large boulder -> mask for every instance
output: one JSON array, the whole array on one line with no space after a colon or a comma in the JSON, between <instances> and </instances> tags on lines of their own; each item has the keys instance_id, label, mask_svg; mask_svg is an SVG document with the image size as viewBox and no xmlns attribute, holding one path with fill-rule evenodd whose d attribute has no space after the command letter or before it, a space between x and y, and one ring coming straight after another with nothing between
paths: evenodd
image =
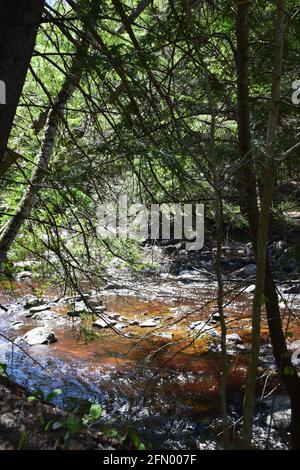
<instances>
[{"instance_id":1,"label":"large boulder","mask_svg":"<svg viewBox=\"0 0 300 470\"><path fill-rule=\"evenodd\" d=\"M45 327L38 327L31 330L25 334L22 338L25 341L31 346L41 344L50 344L54 343L58 340L57 339L54 333L47 328Z\"/></svg>"}]
</instances>

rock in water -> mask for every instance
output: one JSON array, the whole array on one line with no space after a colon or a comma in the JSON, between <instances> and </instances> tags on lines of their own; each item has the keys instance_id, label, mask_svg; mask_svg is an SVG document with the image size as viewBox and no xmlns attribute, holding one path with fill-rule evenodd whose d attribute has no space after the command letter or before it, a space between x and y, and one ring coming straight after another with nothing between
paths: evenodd
<instances>
[{"instance_id":1,"label":"rock in water","mask_svg":"<svg viewBox=\"0 0 300 470\"><path fill-rule=\"evenodd\" d=\"M25 309L28 309L39 306L43 304L43 300L42 300L35 296L29 295L28 295L23 298L24 305L23 303Z\"/></svg>"},{"instance_id":2,"label":"rock in water","mask_svg":"<svg viewBox=\"0 0 300 470\"><path fill-rule=\"evenodd\" d=\"M287 409L285 410L281 410L267 416L266 420L266 424L274 428L281 429L287 429L290 427L291 423L291 409Z\"/></svg>"},{"instance_id":3,"label":"rock in water","mask_svg":"<svg viewBox=\"0 0 300 470\"><path fill-rule=\"evenodd\" d=\"M153 319L150 319L144 322L140 322L139 325L141 327L154 327L158 326L159 323Z\"/></svg>"},{"instance_id":4,"label":"rock in water","mask_svg":"<svg viewBox=\"0 0 300 470\"><path fill-rule=\"evenodd\" d=\"M31 330L25 334L22 338L25 341L31 346L41 344L51 344L57 341L55 334L45 327L38 327Z\"/></svg>"},{"instance_id":5,"label":"rock in water","mask_svg":"<svg viewBox=\"0 0 300 470\"><path fill-rule=\"evenodd\" d=\"M208 336L220 337L220 335L217 331L217 330L211 327L210 325L203 321L197 321L190 324L190 329L195 330L200 332L200 334L204 334Z\"/></svg>"},{"instance_id":6,"label":"rock in water","mask_svg":"<svg viewBox=\"0 0 300 470\"><path fill-rule=\"evenodd\" d=\"M105 318L105 322L104 319L99 319L94 322L93 321L93 326L95 326L99 328L106 328L110 326L113 326L117 324L117 321L109 318Z\"/></svg>"},{"instance_id":7,"label":"rock in water","mask_svg":"<svg viewBox=\"0 0 300 470\"><path fill-rule=\"evenodd\" d=\"M238 270L233 272L232 275L235 277L245 278L255 276L256 274L256 265L254 264L249 264Z\"/></svg>"},{"instance_id":8,"label":"rock in water","mask_svg":"<svg viewBox=\"0 0 300 470\"><path fill-rule=\"evenodd\" d=\"M49 305L41 305L39 306L38 306L30 308L30 312L31 314L38 313L43 311L51 309Z\"/></svg>"},{"instance_id":9,"label":"rock in water","mask_svg":"<svg viewBox=\"0 0 300 470\"><path fill-rule=\"evenodd\" d=\"M285 294L293 294L297 295L300 294L300 284L298 284L296 285L291 287L285 290L284 291Z\"/></svg>"},{"instance_id":10,"label":"rock in water","mask_svg":"<svg viewBox=\"0 0 300 470\"><path fill-rule=\"evenodd\" d=\"M240 336L236 333L232 333L234 334L230 334L226 336L226 338L227 342L236 344L237 345L242 344L242 340Z\"/></svg>"},{"instance_id":11,"label":"rock in water","mask_svg":"<svg viewBox=\"0 0 300 470\"><path fill-rule=\"evenodd\" d=\"M213 314L212 317L213 320L220 321L221 315L220 317L220 313L217 312ZM225 313L223 314L224 318L227 318L227 316Z\"/></svg>"}]
</instances>

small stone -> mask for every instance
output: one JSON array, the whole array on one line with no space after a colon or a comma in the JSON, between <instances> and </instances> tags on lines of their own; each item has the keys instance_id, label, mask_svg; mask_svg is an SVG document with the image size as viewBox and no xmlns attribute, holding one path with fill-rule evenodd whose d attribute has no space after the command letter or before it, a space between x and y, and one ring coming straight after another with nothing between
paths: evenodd
<instances>
[{"instance_id":1,"label":"small stone","mask_svg":"<svg viewBox=\"0 0 300 470\"><path fill-rule=\"evenodd\" d=\"M105 287L104 286L104 290L110 290L121 289L125 287L126 286L120 285L122 284L112 283L107 283Z\"/></svg>"},{"instance_id":2,"label":"small stone","mask_svg":"<svg viewBox=\"0 0 300 470\"><path fill-rule=\"evenodd\" d=\"M161 338L168 339L172 339L173 337L173 333L163 332L158 332L160 333L156 333L156 336L163 337Z\"/></svg>"},{"instance_id":3,"label":"small stone","mask_svg":"<svg viewBox=\"0 0 300 470\"><path fill-rule=\"evenodd\" d=\"M116 329L120 330L126 328L127 328L128 325L127 325L123 323L116 323L115 326Z\"/></svg>"},{"instance_id":4,"label":"small stone","mask_svg":"<svg viewBox=\"0 0 300 470\"><path fill-rule=\"evenodd\" d=\"M108 312L107 315L108 317L113 319L117 319L124 318L118 313L112 313Z\"/></svg>"},{"instance_id":5,"label":"small stone","mask_svg":"<svg viewBox=\"0 0 300 470\"><path fill-rule=\"evenodd\" d=\"M103 312L107 310L107 307L105 306L99 305L95 307L94 306L94 310L98 312Z\"/></svg>"}]
</instances>

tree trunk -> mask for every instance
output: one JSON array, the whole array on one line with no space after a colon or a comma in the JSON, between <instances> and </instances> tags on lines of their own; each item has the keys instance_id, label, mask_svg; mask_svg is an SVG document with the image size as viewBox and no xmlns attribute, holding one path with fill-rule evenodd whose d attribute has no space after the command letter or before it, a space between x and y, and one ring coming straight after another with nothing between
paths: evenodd
<instances>
[{"instance_id":1,"label":"tree trunk","mask_svg":"<svg viewBox=\"0 0 300 470\"><path fill-rule=\"evenodd\" d=\"M258 216L258 207L256 185L256 179L251 164L252 155L251 146L250 119L248 79L248 13L249 3L240 4L237 7L236 31L237 39L237 81L238 103L238 127L240 151L240 159L243 164L237 176L241 211L248 219L253 248L257 258ZM271 341L278 371L281 379L291 399L292 409L292 449L300 449L300 380L294 367L287 349L285 336L283 330L275 283L273 277L268 260L266 258L266 266L264 288L264 296ZM292 372L288 375L284 372L288 369Z\"/></svg>"},{"instance_id":2,"label":"tree trunk","mask_svg":"<svg viewBox=\"0 0 300 470\"><path fill-rule=\"evenodd\" d=\"M63 110L70 99L74 91L80 82L82 72L81 59L87 51L86 41L83 40L78 47L77 53L70 70L56 99L53 107L49 113L41 146L34 171L31 178L30 183L13 215L4 227L0 236L0 266L5 261L7 254L19 231L21 226L29 216L37 200L39 190L47 173L48 167L52 156L57 133L64 114Z\"/></svg>"},{"instance_id":3,"label":"tree trunk","mask_svg":"<svg viewBox=\"0 0 300 470\"><path fill-rule=\"evenodd\" d=\"M2 0L0 4L0 80L4 81L6 88L6 105L0 105L0 161L3 159L6 149L16 110L21 94L34 47L37 31L39 26L44 5L44 0Z\"/></svg>"}]
</instances>

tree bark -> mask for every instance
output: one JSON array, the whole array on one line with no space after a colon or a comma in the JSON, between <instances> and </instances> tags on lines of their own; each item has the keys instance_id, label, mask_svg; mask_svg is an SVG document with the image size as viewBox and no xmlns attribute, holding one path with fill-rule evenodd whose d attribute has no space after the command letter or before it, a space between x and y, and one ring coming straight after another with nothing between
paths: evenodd
<instances>
[{"instance_id":1,"label":"tree bark","mask_svg":"<svg viewBox=\"0 0 300 470\"><path fill-rule=\"evenodd\" d=\"M248 15L249 3L237 5L236 33L237 37L237 72L238 110L238 126L240 153L240 159L243 164L237 177L239 183L238 187L239 201L241 211L248 219L253 248L257 258L257 245L259 217L255 175L252 169L252 157L251 142L249 96L248 79ZM294 367L287 349L286 341L283 329L275 283L273 277L268 259L266 260L264 291L265 304L272 346L279 375L286 388L291 400L292 414L292 449L300 449L300 380ZM284 372L287 370L292 371L288 375Z\"/></svg>"},{"instance_id":2,"label":"tree bark","mask_svg":"<svg viewBox=\"0 0 300 470\"><path fill-rule=\"evenodd\" d=\"M3 158L6 150L8 140L12 127L14 118L26 77L35 43L37 32L39 26L44 5L44 0L2 0L0 4L0 80L4 81L6 88L6 104L0 106L0 162Z\"/></svg>"}]
</instances>

